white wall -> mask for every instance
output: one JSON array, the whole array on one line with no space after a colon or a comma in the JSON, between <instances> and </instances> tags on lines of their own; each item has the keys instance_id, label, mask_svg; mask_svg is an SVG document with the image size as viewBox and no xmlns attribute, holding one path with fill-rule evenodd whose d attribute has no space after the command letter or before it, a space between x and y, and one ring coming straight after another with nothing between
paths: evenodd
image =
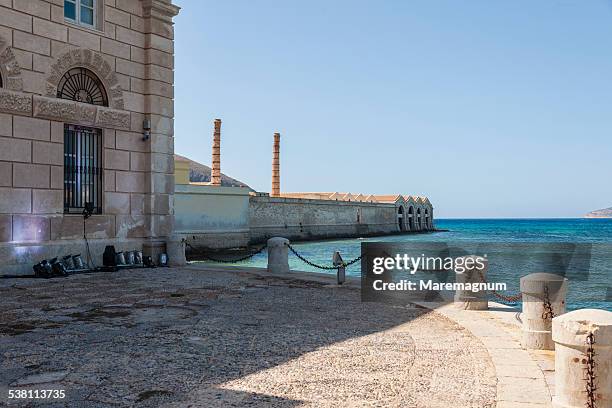
<instances>
[{"instance_id":1,"label":"white wall","mask_svg":"<svg viewBox=\"0 0 612 408\"><path fill-rule=\"evenodd\" d=\"M204 248L222 248L247 246L249 238L249 189L237 187L219 187L204 185L187 185L177 184L175 188L175 232L188 238L191 245Z\"/></svg>"}]
</instances>

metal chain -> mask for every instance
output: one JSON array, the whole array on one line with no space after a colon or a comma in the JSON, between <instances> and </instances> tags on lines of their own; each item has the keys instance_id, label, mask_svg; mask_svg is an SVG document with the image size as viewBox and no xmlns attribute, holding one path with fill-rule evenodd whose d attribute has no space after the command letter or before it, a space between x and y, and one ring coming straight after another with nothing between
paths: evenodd
<instances>
[{"instance_id":1,"label":"metal chain","mask_svg":"<svg viewBox=\"0 0 612 408\"><path fill-rule=\"evenodd\" d=\"M503 301L510 303L515 303L521 300L522 298L522 294L520 291L518 294L514 295L504 295L494 290L489 291L497 298ZM483 283L487 283L481 270L478 270L479 275L482 282Z\"/></svg>"},{"instance_id":2,"label":"metal chain","mask_svg":"<svg viewBox=\"0 0 612 408\"><path fill-rule=\"evenodd\" d=\"M296 251L290 244L286 244L292 253L302 261L307 264L315 268L326 270L335 270L342 266L348 267L354 264L362 259L362 255L348 262L344 262L340 265L334 266L326 266L317 264L308 260L303 256Z\"/></svg>"},{"instance_id":3,"label":"metal chain","mask_svg":"<svg viewBox=\"0 0 612 408\"><path fill-rule=\"evenodd\" d=\"M344 267L348 267L354 264L362 259L362 255L359 256L351 261L347 262L344 262L343 265Z\"/></svg>"},{"instance_id":4,"label":"metal chain","mask_svg":"<svg viewBox=\"0 0 612 408\"><path fill-rule=\"evenodd\" d=\"M237 259L229 260L215 258L208 255L200 251L198 251L190 244L188 242L184 243L190 248L197 254L201 256L207 260L219 263L235 263L247 260L257 255L262 252L266 247L267 249L267 244L265 244L258 250L245 256L241 257Z\"/></svg>"},{"instance_id":5,"label":"metal chain","mask_svg":"<svg viewBox=\"0 0 612 408\"><path fill-rule=\"evenodd\" d=\"M542 319L546 320L553 319L555 316L550 300L549 295L549 289L547 285L545 285L544 288L544 294L543 307L544 309L542 315Z\"/></svg>"},{"instance_id":6,"label":"metal chain","mask_svg":"<svg viewBox=\"0 0 612 408\"><path fill-rule=\"evenodd\" d=\"M586 378L585 377L586 385L587 400L586 407L589 408L596 408L596 395L595 393L597 389L595 383L595 355L594 346L595 342L593 333L591 331L586 337L586 342L587 346L586 353L586 366L585 370Z\"/></svg>"}]
</instances>

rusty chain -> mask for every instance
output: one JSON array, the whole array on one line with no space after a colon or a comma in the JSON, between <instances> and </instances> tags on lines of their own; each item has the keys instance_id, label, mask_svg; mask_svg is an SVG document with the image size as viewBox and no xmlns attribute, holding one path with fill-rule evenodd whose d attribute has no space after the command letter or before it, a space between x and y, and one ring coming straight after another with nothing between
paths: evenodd
<instances>
[{"instance_id":1,"label":"rusty chain","mask_svg":"<svg viewBox=\"0 0 612 408\"><path fill-rule=\"evenodd\" d=\"M354 264L362 259L362 255L348 262L344 262L340 265L334 266L328 266L317 264L313 262L308 260L303 256L296 251L290 244L286 244L289 250L299 259L305 263L315 268L323 270L335 270L341 267L348 267Z\"/></svg>"},{"instance_id":2,"label":"rusty chain","mask_svg":"<svg viewBox=\"0 0 612 408\"><path fill-rule=\"evenodd\" d=\"M549 296L549 289L547 285L545 285L544 288L543 310L542 315L542 319L545 320L552 320L555 316Z\"/></svg>"},{"instance_id":3,"label":"rusty chain","mask_svg":"<svg viewBox=\"0 0 612 408\"><path fill-rule=\"evenodd\" d=\"M504 295L494 290L489 291L497 298L503 301L510 303L515 303L521 300L522 298L522 293L519 292L518 294L514 295ZM485 278L481 270L477 269L482 283L487 283Z\"/></svg>"},{"instance_id":4,"label":"rusty chain","mask_svg":"<svg viewBox=\"0 0 612 408\"><path fill-rule=\"evenodd\" d=\"M587 346L586 353L586 360L585 375L586 387L587 399L586 408L596 408L596 395L595 393L597 389L595 383L595 355L594 346L595 342L593 333L591 331L586 337L586 342Z\"/></svg>"},{"instance_id":5,"label":"rusty chain","mask_svg":"<svg viewBox=\"0 0 612 408\"><path fill-rule=\"evenodd\" d=\"M254 252L242 257L236 259L228 260L215 258L208 255L201 251L196 250L192 245L185 241L185 245L192 249L195 253L201 256L205 259L213 262L222 263L235 263L247 260L257 255L262 252L266 247L267 249L267 244L264 244L261 248Z\"/></svg>"}]
</instances>

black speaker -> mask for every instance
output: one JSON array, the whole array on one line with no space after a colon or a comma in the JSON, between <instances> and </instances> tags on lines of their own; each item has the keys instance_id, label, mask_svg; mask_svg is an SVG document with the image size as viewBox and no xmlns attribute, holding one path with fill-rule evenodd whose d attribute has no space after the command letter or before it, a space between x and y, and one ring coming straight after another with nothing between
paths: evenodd
<instances>
[{"instance_id":1,"label":"black speaker","mask_svg":"<svg viewBox=\"0 0 612 408\"><path fill-rule=\"evenodd\" d=\"M47 260L43 260L43 261L33 266L33 270L36 277L41 278L50 278L52 275L52 269L51 265Z\"/></svg>"},{"instance_id":2,"label":"black speaker","mask_svg":"<svg viewBox=\"0 0 612 408\"><path fill-rule=\"evenodd\" d=\"M116 256L117 254L114 246L110 245L105 247L105 250L103 254L103 265L105 266L109 266L113 267L116 266Z\"/></svg>"},{"instance_id":3,"label":"black speaker","mask_svg":"<svg viewBox=\"0 0 612 408\"><path fill-rule=\"evenodd\" d=\"M148 268L154 267L154 264L151 256L144 256L143 259L143 263L144 267L150 267Z\"/></svg>"},{"instance_id":4,"label":"black speaker","mask_svg":"<svg viewBox=\"0 0 612 408\"><path fill-rule=\"evenodd\" d=\"M65 268L63 264L56 259L58 258L53 258L55 259L51 261L52 275L55 276L66 276L68 275Z\"/></svg>"},{"instance_id":5,"label":"black speaker","mask_svg":"<svg viewBox=\"0 0 612 408\"><path fill-rule=\"evenodd\" d=\"M94 207L93 202L86 202L82 213L85 219L87 219L91 216L94 211Z\"/></svg>"}]
</instances>

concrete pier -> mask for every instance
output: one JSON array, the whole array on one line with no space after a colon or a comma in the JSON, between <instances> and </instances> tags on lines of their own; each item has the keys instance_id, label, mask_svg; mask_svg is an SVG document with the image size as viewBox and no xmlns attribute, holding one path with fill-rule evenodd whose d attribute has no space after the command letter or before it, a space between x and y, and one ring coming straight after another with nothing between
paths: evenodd
<instances>
[{"instance_id":1,"label":"concrete pier","mask_svg":"<svg viewBox=\"0 0 612 408\"><path fill-rule=\"evenodd\" d=\"M595 309L580 309L554 318L552 322L552 334L555 345L555 380L556 394L553 399L553 408L612 407L612 312Z\"/></svg>"},{"instance_id":2,"label":"concrete pier","mask_svg":"<svg viewBox=\"0 0 612 408\"><path fill-rule=\"evenodd\" d=\"M267 266L268 272L275 273L289 273L288 252L288 248L289 240L281 237L275 237L270 239L267 241L268 259L268 264Z\"/></svg>"},{"instance_id":3,"label":"concrete pier","mask_svg":"<svg viewBox=\"0 0 612 408\"><path fill-rule=\"evenodd\" d=\"M178 267L186 265L185 248L185 242L181 236L175 234L170 237L166 244L169 266L174 267Z\"/></svg>"},{"instance_id":4,"label":"concrete pier","mask_svg":"<svg viewBox=\"0 0 612 408\"><path fill-rule=\"evenodd\" d=\"M522 328L523 334L521 343L524 348L538 350L554 350L554 344L552 338L552 318L565 313L565 302L568 284L568 280L560 275L545 273L535 273L520 278L520 287L523 303Z\"/></svg>"},{"instance_id":5,"label":"concrete pier","mask_svg":"<svg viewBox=\"0 0 612 408\"><path fill-rule=\"evenodd\" d=\"M462 273L455 270L456 283L465 283L476 284L486 282L486 277L488 269L488 262L485 258L474 255L470 255L462 257L456 259L461 259L461 265L468 265ZM454 303L455 307L466 310L487 310L488 306L487 291L480 291L476 292L465 290L457 290L454 297ZM477 263L477 260L484 265L481 269Z\"/></svg>"}]
</instances>

